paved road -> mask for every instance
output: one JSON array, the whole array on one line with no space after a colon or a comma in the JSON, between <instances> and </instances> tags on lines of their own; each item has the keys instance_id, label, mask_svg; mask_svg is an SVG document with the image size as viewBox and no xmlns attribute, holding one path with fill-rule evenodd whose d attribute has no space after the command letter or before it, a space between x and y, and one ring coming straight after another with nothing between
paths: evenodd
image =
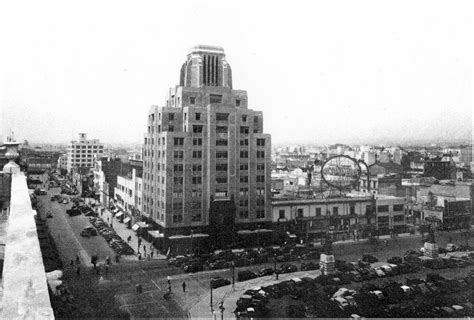
<instances>
[{"instance_id":1,"label":"paved road","mask_svg":"<svg viewBox=\"0 0 474 320\"><path fill-rule=\"evenodd\" d=\"M108 245L104 238L100 236L85 238L80 236L80 231L85 227L90 225L88 218L82 215L71 217L64 212L73 205L71 204L61 204L56 201L50 201L51 196L60 193L60 188L54 188L49 190L47 195L37 197L40 201L39 210L41 217L46 220L49 229L57 246L59 253L64 265L67 265L71 260L75 260L78 255L83 265L90 266L90 256L97 252L100 260L105 260L106 256L114 257L115 253ZM47 212L52 212L53 218L48 219L46 218Z\"/></svg>"}]
</instances>

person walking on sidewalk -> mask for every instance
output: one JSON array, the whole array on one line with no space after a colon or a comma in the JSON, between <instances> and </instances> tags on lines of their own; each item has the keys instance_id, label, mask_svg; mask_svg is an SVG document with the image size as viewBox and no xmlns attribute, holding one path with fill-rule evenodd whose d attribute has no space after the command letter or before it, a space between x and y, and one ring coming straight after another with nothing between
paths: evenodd
<instances>
[{"instance_id":1,"label":"person walking on sidewalk","mask_svg":"<svg viewBox=\"0 0 474 320\"><path fill-rule=\"evenodd\" d=\"M182 285L183 291L184 293L186 290L186 283L183 281Z\"/></svg>"}]
</instances>

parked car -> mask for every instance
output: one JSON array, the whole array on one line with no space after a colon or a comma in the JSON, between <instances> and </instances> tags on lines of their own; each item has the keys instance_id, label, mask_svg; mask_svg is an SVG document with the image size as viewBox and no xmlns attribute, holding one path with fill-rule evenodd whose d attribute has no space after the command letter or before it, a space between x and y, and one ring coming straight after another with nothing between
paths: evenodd
<instances>
[{"instance_id":1,"label":"parked car","mask_svg":"<svg viewBox=\"0 0 474 320\"><path fill-rule=\"evenodd\" d=\"M81 231L81 236L88 237L93 236L97 236L97 230L90 226L86 227Z\"/></svg>"},{"instance_id":2,"label":"parked car","mask_svg":"<svg viewBox=\"0 0 474 320\"><path fill-rule=\"evenodd\" d=\"M458 250L458 247L456 245L451 243L452 244L448 244L446 245L446 249L448 252L452 252Z\"/></svg>"},{"instance_id":3,"label":"parked car","mask_svg":"<svg viewBox=\"0 0 474 320\"><path fill-rule=\"evenodd\" d=\"M194 263L185 265L184 264L183 271L187 273L192 273L202 271L204 270L204 267L202 263Z\"/></svg>"},{"instance_id":4,"label":"parked car","mask_svg":"<svg viewBox=\"0 0 474 320\"><path fill-rule=\"evenodd\" d=\"M319 265L319 264L312 262L303 262L301 265L301 271L318 270L320 266Z\"/></svg>"},{"instance_id":5,"label":"parked car","mask_svg":"<svg viewBox=\"0 0 474 320\"><path fill-rule=\"evenodd\" d=\"M259 276L253 272L249 270L238 271L237 281L244 281L256 278Z\"/></svg>"},{"instance_id":6,"label":"parked car","mask_svg":"<svg viewBox=\"0 0 474 320\"><path fill-rule=\"evenodd\" d=\"M363 261L370 263L373 263L378 262L378 258L372 255L368 254L363 254L362 258L362 262Z\"/></svg>"},{"instance_id":7,"label":"parked car","mask_svg":"<svg viewBox=\"0 0 474 320\"><path fill-rule=\"evenodd\" d=\"M224 286L231 284L231 281L227 279L222 278L222 277L211 278L210 284L213 289Z\"/></svg>"},{"instance_id":8,"label":"parked car","mask_svg":"<svg viewBox=\"0 0 474 320\"><path fill-rule=\"evenodd\" d=\"M274 271L272 268L265 268L261 269L258 273L258 275L259 277L271 275L275 272Z\"/></svg>"}]
</instances>

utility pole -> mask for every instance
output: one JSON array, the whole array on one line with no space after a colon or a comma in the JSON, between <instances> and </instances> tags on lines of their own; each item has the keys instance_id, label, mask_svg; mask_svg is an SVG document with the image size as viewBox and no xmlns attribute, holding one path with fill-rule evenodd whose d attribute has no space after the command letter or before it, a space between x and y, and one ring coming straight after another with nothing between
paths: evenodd
<instances>
[{"instance_id":1,"label":"utility pole","mask_svg":"<svg viewBox=\"0 0 474 320\"><path fill-rule=\"evenodd\" d=\"M212 314L214 310L213 309L213 291L212 284L210 284L210 306L211 312Z\"/></svg>"},{"instance_id":2,"label":"utility pole","mask_svg":"<svg viewBox=\"0 0 474 320\"><path fill-rule=\"evenodd\" d=\"M236 262L232 261L231 269L232 275L232 288L234 291L235 285L235 263Z\"/></svg>"}]
</instances>

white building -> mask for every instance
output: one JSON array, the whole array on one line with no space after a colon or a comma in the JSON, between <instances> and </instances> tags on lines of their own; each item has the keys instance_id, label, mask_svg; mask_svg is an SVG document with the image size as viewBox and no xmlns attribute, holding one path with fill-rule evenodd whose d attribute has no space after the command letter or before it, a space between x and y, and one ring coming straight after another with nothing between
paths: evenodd
<instances>
[{"instance_id":1,"label":"white building","mask_svg":"<svg viewBox=\"0 0 474 320\"><path fill-rule=\"evenodd\" d=\"M79 133L79 140L70 142L67 149L67 165L66 165L68 173L70 173L73 167L87 167L92 168L94 164L94 155L102 155L104 151L104 145L97 139L88 140L86 133Z\"/></svg>"},{"instance_id":2,"label":"white building","mask_svg":"<svg viewBox=\"0 0 474 320\"><path fill-rule=\"evenodd\" d=\"M142 212L142 177L138 176L136 169L132 169L132 173L127 176L117 176L117 186L115 189L115 197L116 203L122 210L130 215L140 215Z\"/></svg>"},{"instance_id":3,"label":"white building","mask_svg":"<svg viewBox=\"0 0 474 320\"><path fill-rule=\"evenodd\" d=\"M102 161L100 157L94 157L94 167L93 172L94 178L93 183L94 181L94 189L99 195L100 202L104 207L108 207L110 201L109 190L109 186L106 181L104 172L102 169Z\"/></svg>"},{"instance_id":4,"label":"white building","mask_svg":"<svg viewBox=\"0 0 474 320\"><path fill-rule=\"evenodd\" d=\"M57 167L58 169L63 170L67 170L67 154L63 154L58 158Z\"/></svg>"}]
</instances>

